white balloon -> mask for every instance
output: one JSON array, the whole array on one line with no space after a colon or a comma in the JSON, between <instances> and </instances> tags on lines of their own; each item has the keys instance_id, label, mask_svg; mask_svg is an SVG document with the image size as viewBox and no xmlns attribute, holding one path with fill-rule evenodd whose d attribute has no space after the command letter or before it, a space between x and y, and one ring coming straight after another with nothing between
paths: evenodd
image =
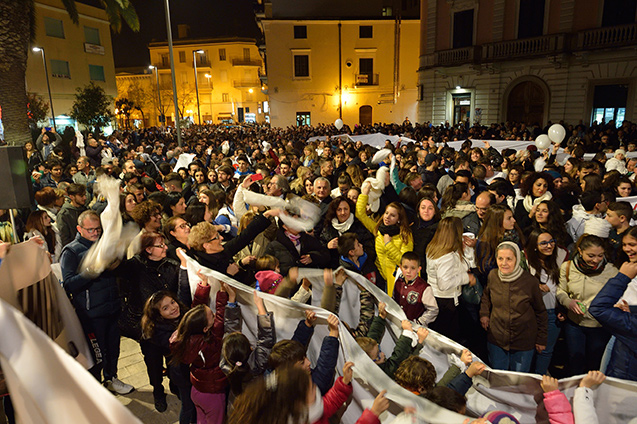
<instances>
[{"instance_id":1,"label":"white balloon","mask_svg":"<svg viewBox=\"0 0 637 424\"><path fill-rule=\"evenodd\" d=\"M339 118L338 120L337 118L334 124L337 130L339 130L343 127L343 123L342 119Z\"/></svg>"},{"instance_id":2,"label":"white balloon","mask_svg":"<svg viewBox=\"0 0 637 424\"><path fill-rule=\"evenodd\" d=\"M547 135L543 134L541 134L536 138L535 143L538 150L542 150L546 149L551 146L551 141Z\"/></svg>"},{"instance_id":3,"label":"white balloon","mask_svg":"<svg viewBox=\"0 0 637 424\"><path fill-rule=\"evenodd\" d=\"M552 141L557 144L560 144L563 140L564 139L566 134L565 130L563 126L559 124L554 124L549 128L548 133L548 135L551 141Z\"/></svg>"}]
</instances>

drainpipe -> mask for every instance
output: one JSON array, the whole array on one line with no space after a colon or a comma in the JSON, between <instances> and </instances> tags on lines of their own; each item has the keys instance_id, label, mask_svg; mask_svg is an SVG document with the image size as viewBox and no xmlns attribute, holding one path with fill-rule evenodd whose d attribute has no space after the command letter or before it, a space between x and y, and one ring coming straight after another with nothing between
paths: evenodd
<instances>
[{"instance_id":1,"label":"drainpipe","mask_svg":"<svg viewBox=\"0 0 637 424\"><path fill-rule=\"evenodd\" d=\"M339 119L342 119L342 110L343 106L342 97L343 92L342 83L342 25L340 21L338 24L338 49L339 47L338 56L338 60L339 82Z\"/></svg>"}]
</instances>

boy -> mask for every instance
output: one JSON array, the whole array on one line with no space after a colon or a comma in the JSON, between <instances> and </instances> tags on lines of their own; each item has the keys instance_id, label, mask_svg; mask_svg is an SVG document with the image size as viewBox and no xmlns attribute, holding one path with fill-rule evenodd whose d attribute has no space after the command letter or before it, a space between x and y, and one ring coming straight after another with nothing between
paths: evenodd
<instances>
[{"instance_id":1,"label":"boy","mask_svg":"<svg viewBox=\"0 0 637 424\"><path fill-rule=\"evenodd\" d=\"M623 235L630 227L630 222L633 212L630 203L622 201L619 202L611 202L608 207L607 211L606 220L612 227L609 234L608 239L611 252L611 262L619 265L629 259L622 250L622 239Z\"/></svg>"},{"instance_id":2,"label":"boy","mask_svg":"<svg viewBox=\"0 0 637 424\"><path fill-rule=\"evenodd\" d=\"M367 253L364 252L363 246L359 241L355 233L346 233L338 237L338 244L337 249L340 256L339 260L339 264L346 269L362 275L382 290L386 291L386 283L380 274L373 260L369 260Z\"/></svg>"},{"instance_id":3,"label":"boy","mask_svg":"<svg viewBox=\"0 0 637 424\"><path fill-rule=\"evenodd\" d=\"M420 260L417 254L413 252L407 252L402 256L400 268L403 275L396 280L394 288L393 298L401 307L405 313L408 319L422 325L427 325L434 321L438 314L438 306L432 290L428 283L418 276L421 270Z\"/></svg>"}]
</instances>

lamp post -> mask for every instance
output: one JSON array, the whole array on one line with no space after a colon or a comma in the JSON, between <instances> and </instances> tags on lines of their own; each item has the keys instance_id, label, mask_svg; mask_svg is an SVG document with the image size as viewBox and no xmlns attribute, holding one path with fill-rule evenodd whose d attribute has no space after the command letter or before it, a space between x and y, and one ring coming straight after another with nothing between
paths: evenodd
<instances>
[{"instance_id":1,"label":"lamp post","mask_svg":"<svg viewBox=\"0 0 637 424\"><path fill-rule=\"evenodd\" d=\"M34 52L41 52L44 68L46 79L49 98L53 124L53 128L56 129L56 124L51 92L47 66L45 58L45 53L44 48L40 47L33 47L32 50Z\"/></svg>"},{"instance_id":2,"label":"lamp post","mask_svg":"<svg viewBox=\"0 0 637 424\"><path fill-rule=\"evenodd\" d=\"M175 127L177 135L178 145L180 147L183 145L182 140L179 111L175 72L172 35L171 29L170 12L169 0L164 0L166 20L170 63L171 69L171 74L173 94L174 109L176 118L175 121Z\"/></svg>"},{"instance_id":3,"label":"lamp post","mask_svg":"<svg viewBox=\"0 0 637 424\"><path fill-rule=\"evenodd\" d=\"M210 101L209 106L210 114L211 118L213 114L212 109L212 88L211 81L212 75L207 73L206 72L205 76L208 82L208 88L210 88Z\"/></svg>"},{"instance_id":4,"label":"lamp post","mask_svg":"<svg viewBox=\"0 0 637 424\"><path fill-rule=\"evenodd\" d=\"M196 59L196 54L204 54L203 50L200 49L198 50L193 51L193 62L195 78L196 98L197 102L198 120L198 124L201 125L200 102L199 104L198 82L197 68Z\"/></svg>"},{"instance_id":5,"label":"lamp post","mask_svg":"<svg viewBox=\"0 0 637 424\"><path fill-rule=\"evenodd\" d=\"M149 69L153 70L154 68L155 72L157 87L158 103L160 114L159 118L160 124L160 126L163 127L163 121L162 119L164 115L162 106L161 102L161 98L159 84L159 80L158 71L157 67L153 66L154 65L149 65Z\"/></svg>"}]
</instances>

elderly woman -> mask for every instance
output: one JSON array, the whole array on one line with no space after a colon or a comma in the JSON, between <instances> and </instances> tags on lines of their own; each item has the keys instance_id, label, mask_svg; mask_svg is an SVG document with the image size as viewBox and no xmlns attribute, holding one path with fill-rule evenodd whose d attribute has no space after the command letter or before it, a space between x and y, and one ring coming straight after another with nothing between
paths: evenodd
<instances>
[{"instance_id":1,"label":"elderly woman","mask_svg":"<svg viewBox=\"0 0 637 424\"><path fill-rule=\"evenodd\" d=\"M521 372L530 372L534 349L540 353L545 349L547 342L548 317L537 278L520 267L521 255L519 247L514 242L501 242L496 249L496 260L498 268L491 271L481 300L480 319L482 325L488 334L488 348L489 360L493 368Z\"/></svg>"},{"instance_id":2,"label":"elderly woman","mask_svg":"<svg viewBox=\"0 0 637 424\"><path fill-rule=\"evenodd\" d=\"M252 222L236 237L222 245L223 238L214 225L208 222L200 222L192 227L188 239L188 244L192 250L197 261L202 265L219 272L232 276L237 275L243 266L249 263L249 257L244 258L239 264L233 262L233 256L235 255L245 247L261 233L269 227L271 223L269 217L277 216L279 213L279 209L273 209L256 216Z\"/></svg>"},{"instance_id":3,"label":"elderly woman","mask_svg":"<svg viewBox=\"0 0 637 424\"><path fill-rule=\"evenodd\" d=\"M164 226L163 231L164 231L164 235L168 241L167 256L172 259L176 260L180 260L177 254L177 249L180 248L189 251L188 242L188 237L190 233L190 224L185 219L180 216L174 216L169 219Z\"/></svg>"}]
</instances>

